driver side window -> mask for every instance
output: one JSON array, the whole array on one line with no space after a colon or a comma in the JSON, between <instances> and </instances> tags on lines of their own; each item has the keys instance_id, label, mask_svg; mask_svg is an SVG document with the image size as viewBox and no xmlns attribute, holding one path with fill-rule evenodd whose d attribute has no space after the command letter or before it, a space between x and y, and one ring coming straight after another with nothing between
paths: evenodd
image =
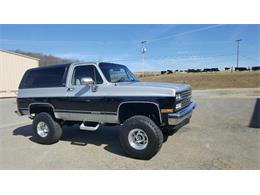
<instances>
[{"instance_id":1,"label":"driver side window","mask_svg":"<svg viewBox=\"0 0 260 195\"><path fill-rule=\"evenodd\" d=\"M87 77L92 78L95 83L98 84L102 84L103 82L103 81L96 67L92 65L85 65L81 66L77 66L75 67L73 72L71 84L74 85L82 85L81 80L82 78Z\"/></svg>"}]
</instances>

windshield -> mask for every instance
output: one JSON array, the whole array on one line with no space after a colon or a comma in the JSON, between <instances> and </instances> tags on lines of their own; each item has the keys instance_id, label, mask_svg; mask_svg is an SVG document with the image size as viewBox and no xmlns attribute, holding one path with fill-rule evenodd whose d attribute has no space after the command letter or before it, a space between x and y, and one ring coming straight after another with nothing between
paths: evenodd
<instances>
[{"instance_id":1,"label":"windshield","mask_svg":"<svg viewBox=\"0 0 260 195\"><path fill-rule=\"evenodd\" d=\"M133 75L133 74L126 66L122 65L115 64L109 63L100 63L99 66L101 70L105 76L108 81L113 83L120 82L135 82L139 80Z\"/></svg>"}]
</instances>

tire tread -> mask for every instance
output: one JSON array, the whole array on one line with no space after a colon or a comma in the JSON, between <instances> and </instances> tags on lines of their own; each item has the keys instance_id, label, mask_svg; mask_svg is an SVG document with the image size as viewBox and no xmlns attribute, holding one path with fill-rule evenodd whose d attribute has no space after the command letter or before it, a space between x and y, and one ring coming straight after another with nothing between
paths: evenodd
<instances>
[{"instance_id":1,"label":"tire tread","mask_svg":"<svg viewBox=\"0 0 260 195\"><path fill-rule=\"evenodd\" d=\"M62 135L62 129L59 123L53 119L53 118L50 114L45 112L40 112L42 113L37 114L34 119L33 122L33 128L34 138L36 142L43 144L52 144L58 142L60 138ZM39 137L36 131L37 121L41 120L40 118L42 118L42 120L46 120L50 123L51 126L53 126L53 130L52 127L49 127L50 131L52 131L53 135L52 136L47 138L43 138Z\"/></svg>"},{"instance_id":2,"label":"tire tread","mask_svg":"<svg viewBox=\"0 0 260 195\"><path fill-rule=\"evenodd\" d=\"M129 151L123 140L122 135L125 133L121 133L120 138L121 144L124 149L128 155L133 156L131 157L147 160L154 156L157 152L158 153L161 148L163 141L164 140L162 132L158 126L156 125L154 121L147 117L142 115L136 115L126 120L123 125L123 129L126 126L130 125L134 125L137 123L144 123L151 128L148 129L152 130L155 135L156 138L158 138L158 140L156 143L155 150L148 154L144 154L141 156L138 154L134 154L130 152ZM121 130L124 131L124 129Z\"/></svg>"}]
</instances>

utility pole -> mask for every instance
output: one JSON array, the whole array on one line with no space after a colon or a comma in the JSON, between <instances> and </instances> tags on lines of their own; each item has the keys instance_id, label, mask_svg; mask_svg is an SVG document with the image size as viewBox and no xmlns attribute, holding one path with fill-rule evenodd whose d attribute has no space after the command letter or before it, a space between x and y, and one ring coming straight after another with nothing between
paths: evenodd
<instances>
[{"instance_id":1,"label":"utility pole","mask_svg":"<svg viewBox=\"0 0 260 195\"><path fill-rule=\"evenodd\" d=\"M148 41L141 41L142 46L141 50L142 60L142 65L143 75L142 75L144 79L145 74L144 65L144 57L145 53L147 50L145 46L145 43Z\"/></svg>"},{"instance_id":2,"label":"utility pole","mask_svg":"<svg viewBox=\"0 0 260 195\"><path fill-rule=\"evenodd\" d=\"M237 69L239 66L239 44L241 40L242 42L242 39L238 39L237 41L236 39L237 45Z\"/></svg>"}]
</instances>

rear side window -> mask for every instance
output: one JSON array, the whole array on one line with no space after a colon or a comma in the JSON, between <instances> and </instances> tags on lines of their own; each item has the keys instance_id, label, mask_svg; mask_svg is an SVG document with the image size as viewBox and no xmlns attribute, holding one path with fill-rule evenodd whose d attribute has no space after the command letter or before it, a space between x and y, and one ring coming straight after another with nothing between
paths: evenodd
<instances>
[{"instance_id":1,"label":"rear side window","mask_svg":"<svg viewBox=\"0 0 260 195\"><path fill-rule=\"evenodd\" d=\"M29 70L25 75L20 86L20 88L36 88L55 87L60 87L65 86L64 79L64 74L66 69L65 65L60 67L42 68Z\"/></svg>"}]
</instances>

